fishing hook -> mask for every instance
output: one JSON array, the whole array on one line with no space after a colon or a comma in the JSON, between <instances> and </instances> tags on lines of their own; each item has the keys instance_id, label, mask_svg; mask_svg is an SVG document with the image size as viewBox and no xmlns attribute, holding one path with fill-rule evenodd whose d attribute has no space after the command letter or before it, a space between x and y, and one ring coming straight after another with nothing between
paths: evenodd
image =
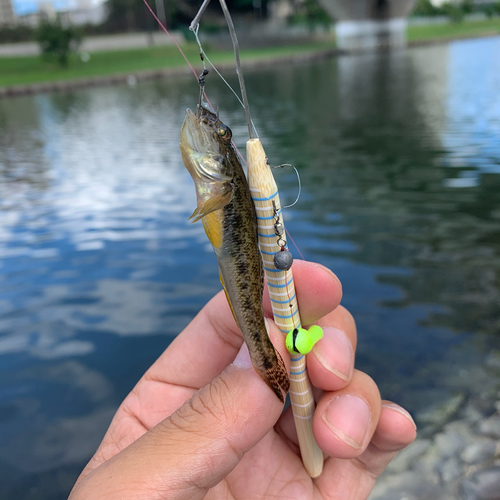
<instances>
[{"instance_id":1,"label":"fishing hook","mask_svg":"<svg viewBox=\"0 0 500 500\"><path fill-rule=\"evenodd\" d=\"M300 175L297 169L294 165L290 164L283 164L278 166L270 167L273 169L289 167L292 167L295 171L297 177L298 183L298 193L296 198L294 202L290 205L288 205L281 208L285 209L290 208L297 204L300 198L301 194L301 188L302 190L301 184L301 180Z\"/></svg>"}]
</instances>

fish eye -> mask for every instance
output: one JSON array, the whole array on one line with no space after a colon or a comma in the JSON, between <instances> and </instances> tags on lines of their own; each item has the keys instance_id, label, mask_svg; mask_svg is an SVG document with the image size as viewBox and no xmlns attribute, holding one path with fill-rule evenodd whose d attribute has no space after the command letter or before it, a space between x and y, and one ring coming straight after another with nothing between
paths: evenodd
<instances>
[{"instance_id":1,"label":"fish eye","mask_svg":"<svg viewBox=\"0 0 500 500\"><path fill-rule=\"evenodd\" d=\"M217 131L219 136L225 140L230 140L232 134L230 128L222 124L218 127L218 129Z\"/></svg>"}]
</instances>

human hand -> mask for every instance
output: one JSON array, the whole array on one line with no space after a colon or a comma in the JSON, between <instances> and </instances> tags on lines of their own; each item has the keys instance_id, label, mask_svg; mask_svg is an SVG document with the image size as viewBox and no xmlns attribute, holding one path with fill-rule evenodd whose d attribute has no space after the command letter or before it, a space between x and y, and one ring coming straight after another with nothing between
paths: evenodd
<instances>
[{"instance_id":1,"label":"human hand","mask_svg":"<svg viewBox=\"0 0 500 500\"><path fill-rule=\"evenodd\" d=\"M397 452L415 440L416 428L408 413L396 404L381 400L377 386L369 376L354 369L356 330L352 316L340 304L341 284L331 271L317 264L296 261L293 268L296 292L303 324L318 324L324 328L324 337L307 356L308 373L315 390L317 405L313 421L313 430L318 444L326 456L323 473L314 480L308 476L301 462L291 408L282 413L283 406L254 370L241 336L222 291L212 299L151 367L120 406L98 450L82 473L68 500L154 500L215 499L254 500L275 498L292 500L325 499L362 500L367 498L377 478ZM284 360L288 360L282 334L271 320L267 320L270 337ZM273 318L267 291L264 298L265 317Z\"/></svg>"}]
</instances>

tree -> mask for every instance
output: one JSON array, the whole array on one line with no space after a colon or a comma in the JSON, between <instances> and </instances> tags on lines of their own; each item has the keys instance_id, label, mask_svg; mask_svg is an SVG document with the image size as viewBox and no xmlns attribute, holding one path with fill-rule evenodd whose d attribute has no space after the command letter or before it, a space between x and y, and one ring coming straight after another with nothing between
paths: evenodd
<instances>
[{"instance_id":1,"label":"tree","mask_svg":"<svg viewBox=\"0 0 500 500\"><path fill-rule=\"evenodd\" d=\"M433 5L430 0L419 0L416 5L413 11L413 15L420 16L429 16L448 15L453 22L459 22L463 20L464 15L472 13L475 8L472 0L464 0L460 2L456 2L451 0L443 3L438 7Z\"/></svg>"},{"instance_id":2,"label":"tree","mask_svg":"<svg viewBox=\"0 0 500 500\"><path fill-rule=\"evenodd\" d=\"M130 31L128 32L150 30L156 27L156 22L151 15L143 0L106 0L107 18L105 22L106 28L110 31L117 32ZM197 12L198 5L194 3L190 6L185 0L162 0L166 17L166 23L169 28L175 27L180 23L188 24ZM146 0L155 13L157 4L155 0ZM187 15L182 16L185 10Z\"/></svg>"},{"instance_id":3,"label":"tree","mask_svg":"<svg viewBox=\"0 0 500 500\"><path fill-rule=\"evenodd\" d=\"M81 41L81 35L72 25L64 26L60 16L57 16L54 20L44 19L41 23L36 34L36 38L40 46L43 56L50 59L54 57L61 67L67 67L69 54L73 51L77 49Z\"/></svg>"},{"instance_id":4,"label":"tree","mask_svg":"<svg viewBox=\"0 0 500 500\"><path fill-rule=\"evenodd\" d=\"M441 10L433 5L430 0L418 0L418 1L412 13L413 15L418 16L435 16L441 14Z\"/></svg>"},{"instance_id":5,"label":"tree","mask_svg":"<svg viewBox=\"0 0 500 500\"><path fill-rule=\"evenodd\" d=\"M288 20L290 24L306 24L312 29L317 25L330 26L333 21L332 19L322 6L318 0L305 0L298 5L294 5L296 11Z\"/></svg>"},{"instance_id":6,"label":"tree","mask_svg":"<svg viewBox=\"0 0 500 500\"><path fill-rule=\"evenodd\" d=\"M499 15L500 13L500 2L495 2L497 3L487 5L482 9L483 11L487 16L489 18L493 17L495 15Z\"/></svg>"},{"instance_id":7,"label":"tree","mask_svg":"<svg viewBox=\"0 0 500 500\"><path fill-rule=\"evenodd\" d=\"M453 23L458 23L462 22L465 14L464 10L463 5L458 5L451 2L444 3L442 7L446 15L448 15L450 19Z\"/></svg>"},{"instance_id":8,"label":"tree","mask_svg":"<svg viewBox=\"0 0 500 500\"><path fill-rule=\"evenodd\" d=\"M140 31L149 30L156 26L156 23L142 0L106 0L107 16L105 26L108 31ZM168 28L188 27L201 5L201 0L159 0L164 3L167 24ZM247 14L253 12L259 17L267 17L267 11L268 3L272 0L226 0L229 9L232 14ZM218 1L214 0L209 5L207 11L220 17L221 23L225 21ZM147 0L150 7L156 12L156 0ZM204 28L203 17L200 28ZM316 3L316 0L309 0Z\"/></svg>"},{"instance_id":9,"label":"tree","mask_svg":"<svg viewBox=\"0 0 500 500\"><path fill-rule=\"evenodd\" d=\"M146 23L145 6L142 0L106 0L107 15L106 24L111 31L131 31L144 30L146 27Z\"/></svg>"}]
</instances>

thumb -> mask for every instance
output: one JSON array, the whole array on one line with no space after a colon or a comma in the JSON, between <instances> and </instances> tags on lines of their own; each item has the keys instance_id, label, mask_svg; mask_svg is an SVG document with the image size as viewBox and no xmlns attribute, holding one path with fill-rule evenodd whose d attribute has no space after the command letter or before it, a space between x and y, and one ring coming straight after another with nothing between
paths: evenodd
<instances>
[{"instance_id":1,"label":"thumb","mask_svg":"<svg viewBox=\"0 0 500 500\"><path fill-rule=\"evenodd\" d=\"M88 475L73 493L71 500L117 499L124 500L141 498L178 500L203 498L209 489L217 484L233 470L246 452L255 446L272 428L281 414L283 405L254 370L249 357L247 348L244 343L235 361L208 385L199 390L183 406L128 447Z\"/></svg>"}]
</instances>

